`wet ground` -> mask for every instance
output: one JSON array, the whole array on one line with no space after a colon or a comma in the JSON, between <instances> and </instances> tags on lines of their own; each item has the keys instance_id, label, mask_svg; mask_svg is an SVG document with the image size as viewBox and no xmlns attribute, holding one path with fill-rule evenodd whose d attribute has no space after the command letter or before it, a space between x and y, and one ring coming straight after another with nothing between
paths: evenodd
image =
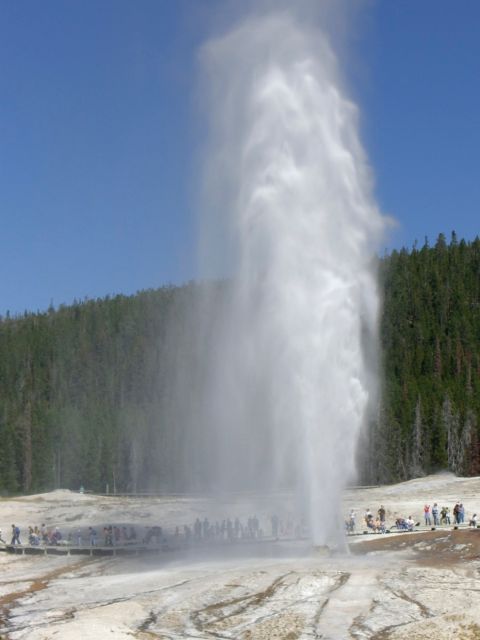
<instances>
[{"instance_id":1,"label":"wet ground","mask_svg":"<svg viewBox=\"0 0 480 640\"><path fill-rule=\"evenodd\" d=\"M439 639L480 640L480 529L439 529L435 531L352 537L349 553L327 553L302 542L262 543L131 558L86 558L79 562L79 557L28 556L0 554L0 635L11 640L97 640L105 638L146 640L183 638L245 640L318 638L336 640L347 638L386 640L435 638ZM391 514L422 507L425 492L444 500L460 495L470 506L478 493L478 479L460 480L443 476L420 482L384 488L383 501ZM375 506L381 488L350 494L359 498L357 506ZM79 506L60 500L61 517L73 517ZM29 518L35 518L35 500L26 501ZM121 506L135 515L134 502ZM98 514L102 514L102 501L94 503Z\"/></svg>"},{"instance_id":2,"label":"wet ground","mask_svg":"<svg viewBox=\"0 0 480 640\"><path fill-rule=\"evenodd\" d=\"M15 557L6 582L12 589L0 597L1 633L5 638L18 639L77 638L92 639L104 638L175 639L179 638L272 639L320 638L327 639L356 638L388 639L407 638L480 638L480 530L465 531L441 531L384 536L355 543L350 554L318 554L312 550L275 547L249 557L242 553L225 559L216 554L201 557L158 559L98 559L73 562L63 557L48 559L49 567L42 558Z\"/></svg>"}]
</instances>

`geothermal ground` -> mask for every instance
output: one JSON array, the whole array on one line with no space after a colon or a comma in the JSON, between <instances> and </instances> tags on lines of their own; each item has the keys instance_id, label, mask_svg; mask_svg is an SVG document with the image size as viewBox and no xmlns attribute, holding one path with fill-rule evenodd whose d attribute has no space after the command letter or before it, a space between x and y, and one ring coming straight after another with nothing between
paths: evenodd
<instances>
[{"instance_id":1,"label":"geothermal ground","mask_svg":"<svg viewBox=\"0 0 480 640\"><path fill-rule=\"evenodd\" d=\"M167 551L135 557L43 556L0 553L0 637L15 640L134 638L140 640L189 638L270 639L322 638L327 639L359 638L392 639L448 638L469 639L480 638L480 529L444 529L411 533L350 536L350 553L313 551L305 541L286 539L198 545L195 549ZM256 513L267 534L273 509L285 521L294 507L287 495L265 498L212 499L103 497L59 491L48 494L0 501L0 521L5 539L13 522L20 525L24 535L28 526L44 523L49 527L60 527L64 535L94 525L100 533L105 524L134 525L141 536L146 526L161 525L167 532L200 518L244 518ZM393 523L396 514L421 520L424 501L452 507L459 499L466 506L466 522L474 512L480 513L480 478L462 479L445 473L392 486L345 491L343 510L356 509L359 520L367 507L375 512L382 503L387 508L387 524Z\"/></svg>"}]
</instances>

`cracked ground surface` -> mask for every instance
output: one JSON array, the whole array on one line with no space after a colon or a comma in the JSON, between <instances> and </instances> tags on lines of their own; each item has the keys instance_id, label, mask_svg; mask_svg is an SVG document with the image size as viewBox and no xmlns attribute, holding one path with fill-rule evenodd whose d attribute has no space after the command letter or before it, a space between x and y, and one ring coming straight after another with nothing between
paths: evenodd
<instances>
[{"instance_id":1,"label":"cracked ground surface","mask_svg":"<svg viewBox=\"0 0 480 640\"><path fill-rule=\"evenodd\" d=\"M227 550L228 555L216 553L185 557L180 553L148 557L86 558L55 556L28 556L0 554L0 637L10 640L97 640L101 638L149 640L157 638L173 640L183 638L240 640L355 639L391 640L428 638L469 640L480 639L480 529L454 531L450 529L391 536L360 536L353 542L349 553L330 555L317 553L304 544L284 543L249 547L248 556L240 548ZM385 489L391 512L422 506L421 483L417 481ZM433 487L436 495L448 488L448 496L472 496L480 494L478 479L463 480L440 477L427 479L429 490ZM360 505L375 505L379 488L362 493ZM74 499L70 512L62 499L61 512L75 516ZM33 520L35 499L26 502ZM122 506L134 514L135 504ZM42 508L48 498L43 497L39 504Z\"/></svg>"},{"instance_id":2,"label":"cracked ground surface","mask_svg":"<svg viewBox=\"0 0 480 640\"><path fill-rule=\"evenodd\" d=\"M150 559L105 559L72 563L61 557L53 559L59 566L15 583L14 589L0 598L0 635L11 640L83 639L102 638L174 639L181 638L247 640L311 638L315 639L370 638L378 640L405 638L478 638L480 630L480 530L436 534L412 534L408 539L411 544L404 546L405 537L388 538L378 539L374 544L362 543L353 553L328 557L312 554L289 558L242 558L189 560L187 565L179 557L154 565ZM25 576L38 570L43 558L13 558ZM435 563L435 548L439 555Z\"/></svg>"}]
</instances>

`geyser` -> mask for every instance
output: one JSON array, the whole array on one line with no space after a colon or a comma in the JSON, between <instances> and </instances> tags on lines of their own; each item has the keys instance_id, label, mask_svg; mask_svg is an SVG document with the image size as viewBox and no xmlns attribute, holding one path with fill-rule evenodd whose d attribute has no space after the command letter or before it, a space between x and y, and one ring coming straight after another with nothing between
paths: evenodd
<instances>
[{"instance_id":1,"label":"geyser","mask_svg":"<svg viewBox=\"0 0 480 640\"><path fill-rule=\"evenodd\" d=\"M341 489L354 477L356 444L376 386L367 351L374 347L379 304L373 258L384 222L373 200L368 164L358 136L358 110L345 94L335 56L325 33L319 28L306 27L287 11L249 18L228 34L205 44L201 58L208 85L209 134L205 176L205 211L202 222L201 273L228 275L221 305L206 304L215 316L212 341L196 415L199 430L204 427L217 483L228 489L296 489L315 544L331 543L339 535Z\"/></svg>"}]
</instances>

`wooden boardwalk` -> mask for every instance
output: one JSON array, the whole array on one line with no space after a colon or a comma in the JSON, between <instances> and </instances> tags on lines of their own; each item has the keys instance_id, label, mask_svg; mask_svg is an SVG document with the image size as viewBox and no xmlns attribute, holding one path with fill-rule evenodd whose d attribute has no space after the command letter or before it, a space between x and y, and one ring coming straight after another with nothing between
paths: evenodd
<instances>
[{"instance_id":1,"label":"wooden boardwalk","mask_svg":"<svg viewBox=\"0 0 480 640\"><path fill-rule=\"evenodd\" d=\"M57 545L12 545L8 544L0 548L0 551L4 551L11 554L32 555L56 555L67 556L72 555L95 556L137 556L145 554L157 554L163 552L179 550L182 547L175 548L167 544L157 545L152 544L146 545L127 545L103 546L99 545L91 546Z\"/></svg>"},{"instance_id":2,"label":"wooden boardwalk","mask_svg":"<svg viewBox=\"0 0 480 640\"><path fill-rule=\"evenodd\" d=\"M159 544L149 543L118 545L90 545L77 546L69 544L51 545L31 545L27 544L15 545L8 544L4 546L0 546L0 550L11 554L30 555L60 555L65 556L72 555L95 556L136 556L148 554L158 554L166 552L188 552L196 549L201 550L224 548L237 548L241 546L270 544L280 542L305 541L305 539L284 538L276 539L269 537L250 539L194 541L188 542L171 537L170 540L166 540Z\"/></svg>"},{"instance_id":3,"label":"wooden boardwalk","mask_svg":"<svg viewBox=\"0 0 480 640\"><path fill-rule=\"evenodd\" d=\"M480 528L480 524L476 525L476 527L472 527L466 523L455 525L452 524L448 525L425 526L425 525L414 526L412 530L408 529L396 528L396 526L391 526L386 528L385 532L376 532L366 529L356 530L352 533L347 533L346 535L347 539L351 537L362 536L368 535L369 536L379 536L414 533L422 533L432 531L472 530Z\"/></svg>"},{"instance_id":4,"label":"wooden boardwalk","mask_svg":"<svg viewBox=\"0 0 480 640\"><path fill-rule=\"evenodd\" d=\"M251 539L228 541L227 540L189 543L172 541L159 544L144 544L79 546L71 545L14 545L8 544L0 547L0 551L12 554L28 555L91 556L137 556L149 554L158 554L166 552L190 551L197 548L203 549L223 547L228 548L251 544L273 544L281 542L305 542L306 538L279 538L266 537L259 539ZM345 536L346 540L353 537L364 536L370 537L422 533L430 531L449 531L461 529L475 529L464 523L460 525L445 525L430 527L421 525L413 528L413 530L397 529L393 527L388 528L384 533L365 530L356 531ZM480 531L480 524L475 528Z\"/></svg>"}]
</instances>

